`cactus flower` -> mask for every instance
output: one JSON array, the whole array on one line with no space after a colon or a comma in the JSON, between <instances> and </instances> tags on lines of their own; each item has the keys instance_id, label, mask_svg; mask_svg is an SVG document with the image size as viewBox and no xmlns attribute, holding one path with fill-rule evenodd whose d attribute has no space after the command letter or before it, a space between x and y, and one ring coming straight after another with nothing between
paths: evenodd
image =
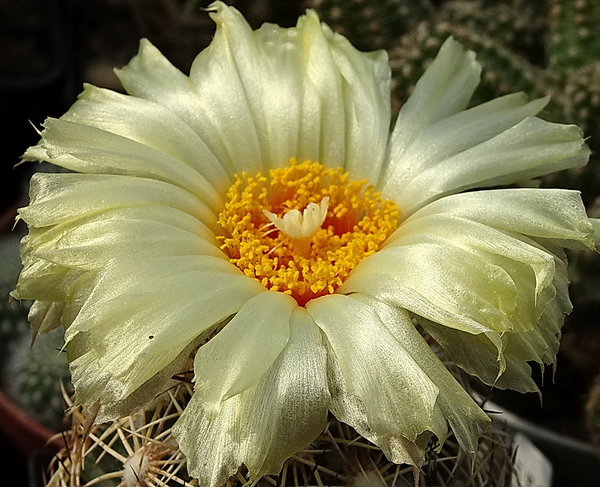
<instances>
[{"instance_id":1,"label":"cactus flower","mask_svg":"<svg viewBox=\"0 0 600 487\"><path fill-rule=\"evenodd\" d=\"M118 74L127 95L88 85L64 117L45 121L39 144L28 149L23 159L47 161L71 172L33 175L29 205L18 212L30 229L22 244L23 270L13 296L36 300L30 318L34 335L62 325L78 403L96 405L100 422L132 413L155 396L194 352L194 393L173 432L199 485L217 487L245 463L252 479L279 471L285 459L312 442L326 425L329 411L381 448L392 462L421 465L426 442L434 435L442 444L450 427L465 451L476 452L478 433L490 420L458 383L422 337L421 328L441 346L457 365L487 384L524 392L537 390L528 362L554 363L563 317L570 309L565 248L594 248L598 240L598 221L588 219L578 191L538 189L516 184L554 171L586 165L589 153L578 127L549 123L535 116L549 100L528 101L524 94L511 94L467 109L481 74L474 55L449 37L401 110L391 132L390 73L385 52L361 53L309 11L290 29L268 24L253 32L239 12L217 1L209 8L218 28L211 45L196 57L188 77L171 65L151 43L143 39L139 52Z\"/></svg>"}]
</instances>

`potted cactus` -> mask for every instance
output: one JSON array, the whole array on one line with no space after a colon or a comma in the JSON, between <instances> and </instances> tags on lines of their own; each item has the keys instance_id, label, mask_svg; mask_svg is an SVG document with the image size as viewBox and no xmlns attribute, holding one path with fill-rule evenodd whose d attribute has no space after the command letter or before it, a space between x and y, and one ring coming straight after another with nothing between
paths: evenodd
<instances>
[{"instance_id":1,"label":"potted cactus","mask_svg":"<svg viewBox=\"0 0 600 487\"><path fill-rule=\"evenodd\" d=\"M205 336L198 337L198 341L191 341L182 353L187 356L190 353L198 353L196 357L195 374L197 379L195 395L191 395L190 379L194 375L190 364L180 363L179 356L176 362L178 367L169 365L167 377L172 375L171 381L164 378L159 388L151 380L155 376L146 376L132 364L107 374L110 364L110 349L103 342L117 343L108 330L108 325L114 325L109 304L120 302L119 313L127 314L130 310L132 315L128 315L120 323L126 325L135 322L139 326L134 327L126 334L130 350L140 350L135 362L143 362L156 351L163 353L168 348L160 341L169 340L150 328L138 337L136 331L152 323L151 315L144 315L147 319L136 321L143 313L137 313L131 303L140 296L153 296L152 293L157 291L144 281L127 287L131 282L122 280L116 272L111 273L114 261L102 262L102 257L95 256L94 263L81 263L80 248L66 244L64 249L61 242L55 249L50 249L49 265L50 273L55 272L57 275L67 269L74 279L81 277L78 273L83 267L93 279L77 281L76 290L86 293L92 290L99 304L86 303L81 311L81 301L73 307L82 313L69 331L67 340L75 350L72 353L81 402L87 403L88 409L86 413L91 419L97 415L104 420L120 414L113 412L132 408L128 404L132 401L138 406L137 391L128 381L126 374L133 370L134 378L132 379L137 388L145 380L152 384L150 396L155 399L138 412L104 426L93 425L83 420L83 406L73 407L70 411L73 425L68 435L69 449L62 452L53 464L50 485L65 485L86 480L104 481L115 485L134 485L144 482L173 482L186 485L193 481L182 470L183 459L179 450L174 444L173 437L180 443L186 457L191 459L190 467L193 474L202 478L213 486L227 478L224 472L232 474L232 464L247 463L227 481L231 485L237 483L247 483L246 475L257 481L257 472L266 473L264 464L270 463L265 459L263 465L253 456L253 449L247 449L244 442L252 442L256 436L269 436L261 429L241 440L235 435L225 441L223 432L214 428L214 424L230 428L224 418L231 418L243 410L243 402L240 402L239 408L232 406L236 401L252 401L256 399L256 388L265 387L262 381L251 389L241 389L231 396L238 398L233 400L224 388L220 395L220 387L237 387L239 378L227 376L226 368L220 362L222 357L215 350L218 346L214 344L227 339L229 330L234 329L239 320L234 317L236 313L222 315L223 321L213 330ZM456 399L456 404L463 408L464 416L473 428L467 434L464 429L461 430L459 422L449 406L440 414L435 408L444 408L440 405L448 391L440 392L440 404L423 402L423 409L430 407L442 416L437 418L437 424L431 424L428 431L423 425L421 431L434 432L439 439L438 443L434 440L426 445L422 438L408 433L404 440L412 438L400 447L392 441L391 427L389 423L384 427L377 423L377 407L365 415L368 419L360 419L363 408L373 407L368 398L370 395L361 390L361 382L353 385L352 394L346 388L345 382L338 378L345 374L346 380L354 380L359 372L351 360L337 364L337 355L328 351L331 363L328 365L328 387L332 396L337 394L337 398L331 403L330 409L347 423L351 423L362 434L379 446L362 441L360 434L330 414L326 417L322 414L318 422L320 426L325 426L323 432L311 444L311 447L302 449L285 463L278 477L261 474L259 482L298 486L299 483L334 483L340 481L346 485L384 485L421 480L422 485L461 485L463 483L485 484L498 481L497 485L506 485L507 479L514 473L510 455L512 438L492 428L488 436L477 434L477 427L484 427L487 420ZM403 105L406 97L402 96L412 90L417 75L433 56L431 51L436 51L442 45L442 39L451 34L473 49L479 50L484 64L489 61L485 82L474 98L489 99L486 90L495 90L494 95L503 94L507 90L524 88L529 94L560 94L565 84L572 81L573 66L571 62L562 63L559 54L565 49L564 43L555 42L555 35L552 42L556 44L556 56L551 59L552 71L534 63L525 57L525 51L540 47L538 34L546 27L539 21L515 23L510 11L519 8L525 19L539 20L540 11L546 8L542 3L526 4L516 1L506 5L488 5L488 2L444 2L435 8L427 2L357 2L352 8L358 11L345 11L345 3L320 1L314 4L324 18L332 23L335 27L349 36L356 44L369 50L376 47L387 47L391 53L391 66L394 74L396 107ZM111 178L115 171L118 175L130 177L135 171L118 166L126 157L119 159L108 171L102 164L111 159L103 152L110 142L111 150L120 150L112 136L129 137L129 133L121 133L124 130L119 123L109 123L106 118L96 117L96 113L113 114L116 110L102 110L99 113L88 107L97 108L105 104L113 108L123 108L116 100L122 100L115 93L110 95L94 88L87 88L80 101L61 121L50 121L43 136L45 142L28 150L27 158L48 160L86 174L90 182L99 173ZM463 367L482 378L487 384L498 382L500 387L507 384L521 391L535 390L537 387L528 375L526 379L518 375L527 367L524 365L529 360L553 364L554 358L551 352L557 344L556 335L560 325L550 337L544 336L546 348L543 353L536 349L534 356L528 355L529 352L509 351L510 342L499 345L501 338L499 334L495 347L506 347L508 359L498 356L498 370L482 370L476 366L477 362L485 362L481 358L487 352L479 349L481 355L470 355L470 349L481 345L481 343L471 343L469 337L450 337L436 320L446 323L447 315L429 315L429 310L413 302L407 307L413 314L403 323L411 323L410 318L418 322L419 340L426 337L431 345L441 344L450 354L457 356ZM348 327L360 319L361 313L351 312L366 304L363 309L374 323L379 323L373 312L373 306L377 307L380 319L385 313L391 313L386 299L394 299L389 294L384 298L380 296L381 286L373 285L373 282L378 282L376 278L366 275L364 280L349 277L345 283L345 274L342 280L344 297L337 295L328 301L333 308L324 307L316 302L324 303L333 294L339 284L330 283L323 290L317 286L297 286L297 280L290 279L284 284L289 287L287 295L292 297L300 308L308 310L312 318L329 340L326 345L335 348L342 358L345 351L343 339L340 341L335 328L330 326L331 316L334 308L337 314L354 318L348 321ZM301 205L299 209L294 206L292 211L278 213L263 201L264 212L256 211L260 219L264 213L263 231L257 238L266 239L269 235L283 235L279 241L273 243L267 257L277 252L293 252L294 248L305 257L310 254L311 249L320 245L315 239L309 242L307 239L312 239L327 220L335 231L335 224L331 224L333 216L327 213L331 196L330 194L313 202L312 199L304 209ZM256 277L257 265L247 266L247 262L254 257L238 254L245 247L236 241L237 230L231 222L236 222L238 208L235 203L245 198L259 198L262 193L253 193L255 187L260 187L260 178L256 182L246 173L235 177L238 182L226 193L217 195L228 200L225 210L219 214L219 224L224 230L224 234L218 233L217 240L222 246L219 248L226 252L231 261L246 277L250 277L268 288L271 293L280 292L279 284L270 275ZM151 97L153 102L162 100L162 95L143 90L146 85L143 81L145 74L153 79L163 79L159 76L155 78L152 69L164 69L163 75L168 71L170 79L184 79L166 64L160 55L148 42L141 43L140 54L120 73L125 87L134 97ZM32 205L24 216L36 231L43 232L43 228L53 224L43 208L48 194L39 189L46 184L52 186L50 179L37 178ZM84 151L79 144L71 144L72 133L68 128L79 124L86 127L80 127L83 132L91 127L111 134L104 134L106 143L95 146L89 139L83 142ZM594 199L597 190L593 172L590 169L575 169L563 174L568 174L574 186L582 182L582 175L584 175L584 200L588 202ZM554 283L556 295L566 292L563 287L566 279L562 279L566 275L562 250L556 251L554 248L537 241L531 246L540 251L543 248L557 258L556 266L564 266L557 272L560 276ZM566 97L558 96L558 105L541 114L559 120L565 119L565 114L578 112ZM108 222L103 221L103 213L107 208L94 207L91 222L83 222L86 229L99 227L106 223L112 225L112 219L119 211L112 212ZM166 177L164 172L143 173L145 179L149 173L153 178L172 185L174 177L177 180L175 186L186 188L191 179L170 174ZM585 230L587 218L578 210L577 223L571 222L580 232L577 238L590 247L590 229ZM566 168L579 165L587 157L587 150L582 145L565 160L572 161L558 166ZM71 236L78 243L96 245L101 239L90 238L88 241L84 231L69 236L70 226L65 231L65 243ZM221 5L213 7L220 24L228 26L234 16L226 17L226 15L235 15ZM550 12L554 23L550 24L557 34L563 28L568 16L555 11ZM41 238L39 232L36 237L38 243L31 242L25 251L26 258L38 258L36 246L40 241L42 246L53 240L49 237L48 242ZM405 206L401 205L403 211L408 208L408 214L416 209L410 206L431 188L423 186L422 191L415 191L412 199L402 201ZM103 376L95 377L84 362L92 356L96 362L101 362ZM439 424L441 420L444 423L449 419L455 432L444 444L442 430ZM488 29L485 33L496 32L498 38L495 43L481 34L482 28L494 20L499 21L495 28ZM132 136L139 144L152 131L152 123ZM382 209L389 221L395 221L400 213L390 205ZM273 456L282 455L277 448L267 448L266 456L271 463L268 468L270 474L274 464ZM553 180L547 176L542 181L516 181L520 185L552 185ZM213 381L213 387L206 386L209 381L206 377L213 366L222 381ZM580 143L580 137L572 130L566 135L569 129L565 129L565 140L557 138L566 143L570 136L569 142ZM377 256L369 261L374 264L375 274L380 277L390 271L385 267L377 267ZM247 151L241 151L231 162L232 168L252 151L252 147L247 148ZM312 167L307 170L303 162L289 171L326 171L325 168ZM59 289L57 293L59 299L71 304L72 292L65 293ZM236 349L245 357L244 359L260 370L259 361L253 361L252 355L243 355L243 347ZM75 186L76 178L64 178L65 187L68 187L65 194L70 192ZM287 346L275 365L283 367L287 354L293 354ZM165 277L150 265L148 271L159 283ZM212 436L216 437L215 448L203 448L196 447L199 442L210 443ZM147 217L135 209L126 214L139 221ZM451 41L446 41L443 48L449 53L454 48L456 53L461 52ZM125 294L125 298L113 297L107 290L119 289ZM262 337L277 340L279 330L272 330L273 333L262 333ZM218 146L211 146L225 162L223 167L227 167L228 155L219 152ZM205 454L217 457L212 467L203 459ZM455 378L461 380L468 390L469 384L460 372L454 372ZM252 294L247 287L229 295L234 299L245 292ZM139 250L142 255L148 250L140 246L136 247L137 239L131 241L131 247ZM356 73L345 64L344 76L351 78ZM569 311L565 299L561 300L559 314ZM22 296L32 295L25 288L31 283L23 279ZM390 25L401 25L404 32L399 37ZM348 294L356 293L360 305L346 299ZM163 322L169 322L178 314L177 310L164 317ZM187 118L188 112L179 113L180 117L193 125L194 118ZM133 276L138 269L127 259L128 269ZM201 438L191 438L190 431L203 431ZM542 101L532 102L528 107L538 107L534 112L542 108ZM400 463L410 463L421 468L401 468ZM336 304L338 299L346 299L345 304L351 303L349 308ZM103 322L99 336L91 328ZM381 297L379 305L372 300L369 293ZM71 197L80 202L81 196L73 189ZM421 283L410 281L410 275L403 276L417 289ZM544 172L524 171L529 176L542 175ZM313 348L307 350L316 361L318 355ZM196 73L205 67L201 60L196 65ZM594 115L585 115L592 118L581 120L584 126L592 120ZM511 33L506 31L515 27L519 42L515 42L515 32ZM354 343L356 351L361 353L360 340ZM428 395L412 396L416 403ZM508 182L501 178L493 179L498 185ZM123 230L119 237L129 238L128 230ZM166 290L176 285L176 281L168 281L169 285L164 287ZM498 305L499 310L510 308L505 302ZM105 193L112 191L113 196L117 193L106 184ZM550 126L540 121L531 123L538 123L550 131ZM369 361L373 358L369 353L360 357ZM515 286L527 286L517 280L512 281ZM515 365L515 360L524 362L521 369ZM68 210L60 218L65 218L68 224L69 216ZM431 300L437 302L438 296L427 294ZM158 293L155 300L147 299L149 306L160 297ZM206 404L199 403L198 397L206 398ZM101 279L93 280L101 268ZM412 227L413 220L408 219L406 227ZM502 286L507 280L498 279L498 285ZM264 381L273 380L272 375L266 375ZM390 236L383 231L381 241ZM88 143L94 151L85 152ZM541 282L544 282L543 273L537 275ZM502 365L502 358L513 362ZM435 385L442 388L444 384L438 380ZM148 143L154 148L157 138ZM276 356L264 358L271 363ZM59 272L52 266L64 266ZM507 267L507 273L515 271L513 267ZM473 443L479 441L479 449L475 449ZM335 177L325 172L329 181ZM462 452L466 449L472 456L466 456ZM557 323L551 318L548 319L554 327ZM117 255L130 260L133 256ZM132 105L126 106L134 112L136 108ZM208 178L215 177L215 173L206 174ZM476 295L481 289L470 289ZM325 394L318 396L326 403ZM95 152L104 154L102 157L90 153ZM242 191L239 187L244 184L248 187ZM258 401L255 406L258 408L264 404ZM72 252L69 255L63 251L68 248ZM230 151L237 151L238 147L230 147ZM486 472L486 478L476 477ZM174 149L175 144L167 149L179 150L181 147ZM415 97L422 100L432 96ZM299 416L302 424L307 418ZM169 97L165 103L171 108ZM108 355L102 355L99 350L104 350ZM594 99L591 95L590 104L593 106ZM269 174L275 180L280 176ZM122 253L122 247L113 251ZM573 50L573 46L567 46L569 52ZM157 307L156 315L163 311ZM307 313L299 311L305 319ZM145 160L151 159L148 151ZM235 363L236 353L231 353ZM565 70L557 73L554 68ZM423 269L417 266L415 273ZM489 300L498 294L490 294ZM486 363L494 363L494 357ZM385 382L385 374L379 376ZM126 338L119 336L120 343ZM261 125L257 121L258 133ZM168 359L158 357L166 363ZM86 471L85 465L89 464L89 470ZM324 35L330 35L325 28ZM184 157L177 151L177 157ZM367 264L359 269L369 268ZM461 303L466 309L468 303ZM410 393L410 386L404 387ZM502 378L503 372L510 371ZM233 33L231 42L235 44ZM181 122L173 120L173 125ZM578 203L580 211L584 207ZM495 238L503 238L497 233ZM130 400L127 394L131 394L133 398ZM237 426L244 431L245 426ZM91 280L95 283L90 289ZM88 336L94 339L87 342ZM276 348L279 345L268 343ZM147 403L148 393L144 394ZM176 106L174 109L179 110L182 107ZM62 192L57 198L64 197ZM269 267L261 264L262 269ZM56 281L62 287L65 284ZM82 335L76 335L78 329ZM440 351L439 357L445 357ZM253 367L247 367L247 370L253 370ZM285 448L291 448L283 442ZM223 472L214 469L223 468ZM412 16L410 9L415 9ZM42 247L42 252L49 247ZM428 277L428 272L421 276ZM170 303L162 302L167 307ZM398 315L398 322L403 322ZM109 382L111 387L104 387ZM581 1L575 9L580 8ZM351 58L357 62L359 58ZM435 257L432 253L430 261ZM220 300L214 305L218 307ZM235 120L233 115L229 120ZM290 182L295 180L290 176ZM130 339L134 335L138 338ZM153 372L158 373L160 368ZM533 218L525 219L535 221ZM246 26L241 31L246 31Z\"/></svg>"}]
</instances>

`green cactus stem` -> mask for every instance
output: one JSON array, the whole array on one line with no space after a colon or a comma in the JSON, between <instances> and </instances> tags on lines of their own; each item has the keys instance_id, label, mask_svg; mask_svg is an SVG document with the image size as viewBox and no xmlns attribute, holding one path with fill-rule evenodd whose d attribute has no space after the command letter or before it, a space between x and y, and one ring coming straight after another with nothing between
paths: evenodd
<instances>
[{"instance_id":1,"label":"green cactus stem","mask_svg":"<svg viewBox=\"0 0 600 487\"><path fill-rule=\"evenodd\" d=\"M323 21L330 25L332 29L346 36L358 49L366 51L389 48L394 39L411 29L422 20L428 18L433 12L433 7L429 0L314 0L310 3L310 7L315 8Z\"/></svg>"},{"instance_id":2,"label":"green cactus stem","mask_svg":"<svg viewBox=\"0 0 600 487\"><path fill-rule=\"evenodd\" d=\"M550 69L562 72L579 68L589 63L597 61L600 57L600 3L595 0L549 0L549 14L548 21L549 29L547 47Z\"/></svg>"},{"instance_id":3,"label":"green cactus stem","mask_svg":"<svg viewBox=\"0 0 600 487\"><path fill-rule=\"evenodd\" d=\"M9 299L9 294L14 288L21 266L19 255L20 234L16 233L0 238L0 253L3 257L3 264L0 270L0 345L1 349L0 376L2 387L14 403L33 418L51 429L57 429L62 426L64 408L60 386L61 380L68 388L70 383L68 366L65 354L60 352L63 342L62 329L58 329L49 334L39 336L34 346L31 346L31 337L27 315L31 302L20 302Z\"/></svg>"}]
</instances>

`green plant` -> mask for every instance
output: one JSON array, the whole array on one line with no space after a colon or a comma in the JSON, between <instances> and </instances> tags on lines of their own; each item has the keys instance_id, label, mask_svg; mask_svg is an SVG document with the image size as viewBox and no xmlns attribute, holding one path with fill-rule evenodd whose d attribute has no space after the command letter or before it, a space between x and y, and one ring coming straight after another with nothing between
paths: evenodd
<instances>
[{"instance_id":1,"label":"green plant","mask_svg":"<svg viewBox=\"0 0 600 487\"><path fill-rule=\"evenodd\" d=\"M60 389L61 381L69 388L69 372L65 354L61 352L63 343L62 330L56 330L48 334L38 337L34 345L31 344L31 335L27 315L31 302L27 301L20 302L9 298L9 292L13 289L21 266L18 252L20 235L16 234L3 237L0 241L0 255L3 255L3 264L0 276L0 355L2 359L0 366L3 389L15 404L37 421L52 429L58 429L62 424L64 413L64 405Z\"/></svg>"}]
</instances>

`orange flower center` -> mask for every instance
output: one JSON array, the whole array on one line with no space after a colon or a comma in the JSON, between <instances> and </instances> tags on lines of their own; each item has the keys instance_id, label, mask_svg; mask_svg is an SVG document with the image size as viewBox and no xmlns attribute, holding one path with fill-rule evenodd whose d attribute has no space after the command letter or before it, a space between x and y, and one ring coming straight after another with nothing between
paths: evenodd
<instances>
[{"instance_id":1,"label":"orange flower center","mask_svg":"<svg viewBox=\"0 0 600 487\"><path fill-rule=\"evenodd\" d=\"M349 173L340 168L327 170L322 164L310 161L298 163L292 158L290 166L271 170L267 178L260 173L252 177L244 172L228 190L228 201L219 217L219 222L225 231L224 236L218 237L222 242L221 248L229 255L231 261L248 276L257 280L268 289L289 294L302 306L312 299L335 292L355 266L366 257L376 252L387 238L397 227L399 211L395 203L382 198L367 181L350 181Z\"/></svg>"}]
</instances>

